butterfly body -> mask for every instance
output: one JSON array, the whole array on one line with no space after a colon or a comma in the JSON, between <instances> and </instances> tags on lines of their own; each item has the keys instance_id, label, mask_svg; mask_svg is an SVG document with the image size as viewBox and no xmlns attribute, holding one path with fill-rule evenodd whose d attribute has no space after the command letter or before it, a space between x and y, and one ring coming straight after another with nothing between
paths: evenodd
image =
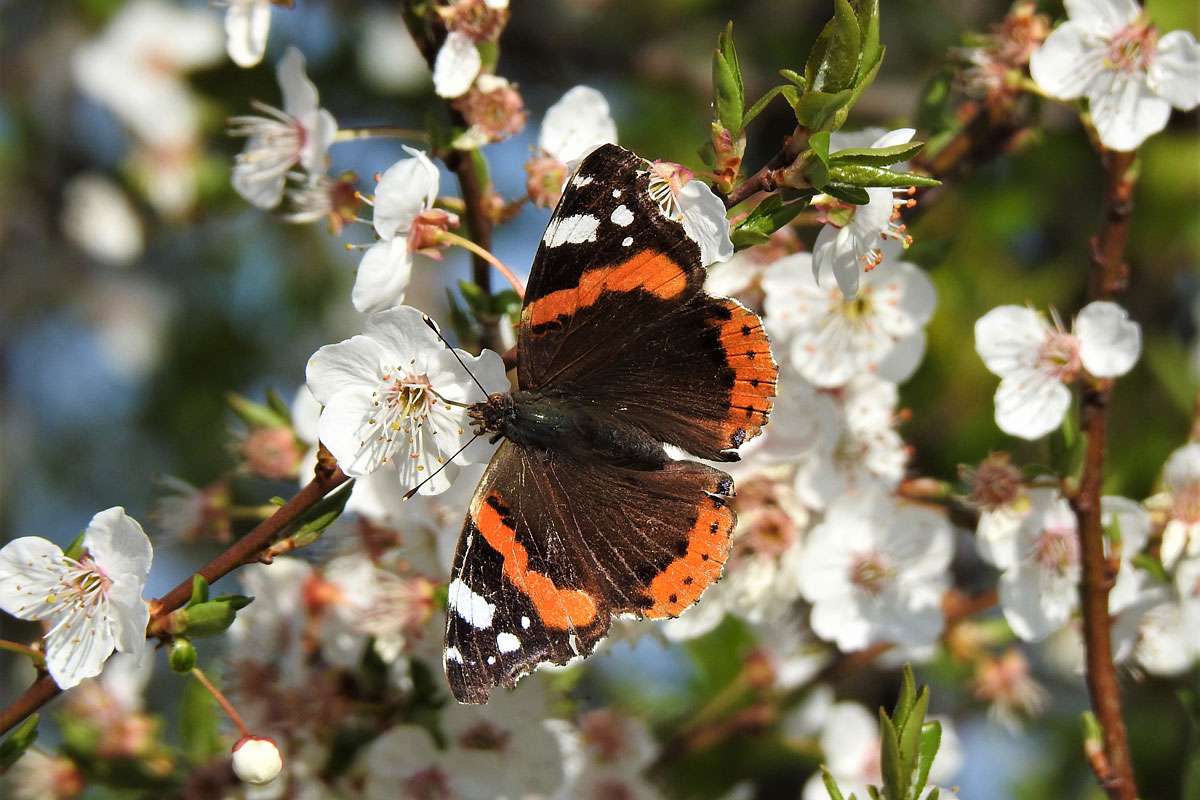
<instances>
[{"instance_id":1,"label":"butterfly body","mask_svg":"<svg viewBox=\"0 0 1200 800\"><path fill-rule=\"evenodd\" d=\"M735 522L731 476L702 462L669 457L666 443L707 461L735 461L737 448L760 432L772 408L777 370L760 318L735 301L706 295L700 250L671 209L658 205L651 164L616 145L604 145L586 157L567 184L532 266L518 333L517 391L492 395L469 410L475 429L501 443L478 484L458 543L449 588L444 664L451 691L459 702L483 703L494 686L511 686L541 663L561 664L592 653L617 614L666 619L682 613L720 578Z\"/></svg>"}]
</instances>

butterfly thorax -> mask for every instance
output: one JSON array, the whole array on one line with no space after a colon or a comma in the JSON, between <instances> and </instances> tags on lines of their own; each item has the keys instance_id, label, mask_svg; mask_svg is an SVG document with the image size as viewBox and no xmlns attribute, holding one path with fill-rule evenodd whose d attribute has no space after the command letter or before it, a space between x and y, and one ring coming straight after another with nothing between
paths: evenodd
<instances>
[{"instance_id":1,"label":"butterfly thorax","mask_svg":"<svg viewBox=\"0 0 1200 800\"><path fill-rule=\"evenodd\" d=\"M475 404L468 412L478 434L493 433L493 442L503 437L519 445L541 451L552 451L592 461L597 460L639 469L657 469L668 460L660 443L640 428L623 422L597 407L588 405L563 393L552 394L534 391L517 391L509 394L494 393L483 402Z\"/></svg>"}]
</instances>

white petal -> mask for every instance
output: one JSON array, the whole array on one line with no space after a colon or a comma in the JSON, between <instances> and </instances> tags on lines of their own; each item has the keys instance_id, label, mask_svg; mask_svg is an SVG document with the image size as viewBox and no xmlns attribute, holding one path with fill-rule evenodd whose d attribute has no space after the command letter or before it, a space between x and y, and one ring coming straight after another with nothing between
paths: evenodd
<instances>
[{"instance_id":1,"label":"white petal","mask_svg":"<svg viewBox=\"0 0 1200 800\"><path fill-rule=\"evenodd\" d=\"M546 112L539 135L539 147L548 154L565 163L581 159L586 152L598 145L617 142L617 129L611 116L608 102L600 92L588 86L577 86L571 89Z\"/></svg>"},{"instance_id":2,"label":"white petal","mask_svg":"<svg viewBox=\"0 0 1200 800\"><path fill-rule=\"evenodd\" d=\"M387 355L379 342L367 336L357 335L350 339L320 348L309 360L306 367L306 384L320 404L327 404L336 393L349 386L358 386L372 390L378 383L381 377L380 369Z\"/></svg>"},{"instance_id":3,"label":"white petal","mask_svg":"<svg viewBox=\"0 0 1200 800\"><path fill-rule=\"evenodd\" d=\"M1103 301L1095 301L1087 305L1080 313L1074 322L1074 331L1079 340L1080 356L1083 365L1094 377L1111 378L1126 374L1137 361L1141 350L1141 330L1138 324L1130 320L1126 311L1119 304Z\"/></svg>"},{"instance_id":4,"label":"white petal","mask_svg":"<svg viewBox=\"0 0 1200 800\"><path fill-rule=\"evenodd\" d=\"M317 440L316 428L321 408L321 404L317 401L310 388L306 385L302 385L297 391L290 408L292 421L297 437L306 443L313 445Z\"/></svg>"},{"instance_id":5,"label":"white petal","mask_svg":"<svg viewBox=\"0 0 1200 800\"><path fill-rule=\"evenodd\" d=\"M1148 85L1143 74L1129 74L1117 71L1107 71L1088 88L1089 110L1101 141L1109 150L1130 151L1137 149L1145 139L1165 128L1171 112L1171 105L1167 100L1157 95Z\"/></svg>"},{"instance_id":6,"label":"white petal","mask_svg":"<svg viewBox=\"0 0 1200 800\"><path fill-rule=\"evenodd\" d=\"M876 149L885 148L910 142L917 131L912 128L902 128L890 131L881 136L870 145L871 148Z\"/></svg>"},{"instance_id":7,"label":"white petal","mask_svg":"<svg viewBox=\"0 0 1200 800\"><path fill-rule=\"evenodd\" d=\"M1011 568L1016 560L1016 535L1023 516L1022 512L1007 507L994 510L986 510L981 513L976 531L976 547L981 557L999 569L1004 570Z\"/></svg>"},{"instance_id":8,"label":"white petal","mask_svg":"<svg viewBox=\"0 0 1200 800\"><path fill-rule=\"evenodd\" d=\"M1007 375L1002 379L995 396L995 415L997 424L1002 431L1011 435L1030 440L1038 439L1056 429L1061 423L1071 403L1072 397L1070 390L1059 381L1036 370L1018 370Z\"/></svg>"},{"instance_id":9,"label":"white petal","mask_svg":"<svg viewBox=\"0 0 1200 800\"><path fill-rule=\"evenodd\" d=\"M311 173L323 173L327 166L327 154L336 137L338 128L336 120L330 112L320 108L315 114L310 114L302 119L306 134L300 153L300 164Z\"/></svg>"},{"instance_id":10,"label":"white petal","mask_svg":"<svg viewBox=\"0 0 1200 800\"><path fill-rule=\"evenodd\" d=\"M264 170L260 164L250 161L236 163L232 171L231 184L237 193L257 208L270 209L278 205L282 198L286 179L284 173L277 170ZM247 143L244 152L251 152L255 146L255 141L252 137Z\"/></svg>"},{"instance_id":11,"label":"white petal","mask_svg":"<svg viewBox=\"0 0 1200 800\"><path fill-rule=\"evenodd\" d=\"M240 68L253 67L261 61L265 52L271 18L271 5L269 0L232 0L226 12L225 18L226 46L230 57Z\"/></svg>"},{"instance_id":12,"label":"white petal","mask_svg":"<svg viewBox=\"0 0 1200 800\"><path fill-rule=\"evenodd\" d=\"M122 578L114 581L108 591L109 605L112 616L112 625L116 641L116 648L123 652L139 655L146 649L146 630L149 620L149 608L142 596L142 584L129 578Z\"/></svg>"},{"instance_id":13,"label":"white petal","mask_svg":"<svg viewBox=\"0 0 1200 800\"><path fill-rule=\"evenodd\" d=\"M1127 561L1143 549L1149 539L1151 524L1150 515L1141 504L1127 498L1118 496L1104 496L1101 501L1102 517L1102 524L1106 529L1115 523L1120 527L1122 559Z\"/></svg>"},{"instance_id":14,"label":"white petal","mask_svg":"<svg viewBox=\"0 0 1200 800\"><path fill-rule=\"evenodd\" d=\"M879 361L876 366L876 374L882 379L895 383L902 383L912 376L923 359L926 347L926 336L923 330L913 334L897 341Z\"/></svg>"},{"instance_id":15,"label":"white petal","mask_svg":"<svg viewBox=\"0 0 1200 800\"><path fill-rule=\"evenodd\" d=\"M379 236L386 240L398 235L407 235L415 216L434 205L439 189L439 176L437 168L423 151L405 146L405 150L412 158L399 160L380 177L374 197L373 224Z\"/></svg>"},{"instance_id":16,"label":"white petal","mask_svg":"<svg viewBox=\"0 0 1200 800\"><path fill-rule=\"evenodd\" d=\"M1188 112L1200 103L1200 46L1190 31L1179 30L1168 33L1158 40L1157 51L1149 69L1149 81L1154 90L1177 108Z\"/></svg>"},{"instance_id":17,"label":"white petal","mask_svg":"<svg viewBox=\"0 0 1200 800\"><path fill-rule=\"evenodd\" d=\"M366 250L358 268L352 292L352 303L358 312L367 313L385 310L402 303L411 275L412 260L407 239L401 235L389 241L379 241Z\"/></svg>"},{"instance_id":18,"label":"white petal","mask_svg":"<svg viewBox=\"0 0 1200 800\"><path fill-rule=\"evenodd\" d=\"M84 610L74 612L46 637L46 662L48 671L59 687L65 690L73 687L83 680L100 674L104 663L113 650L115 643L112 630L104 616L110 612L102 604L90 618Z\"/></svg>"},{"instance_id":19,"label":"white petal","mask_svg":"<svg viewBox=\"0 0 1200 800\"><path fill-rule=\"evenodd\" d=\"M445 98L455 98L467 93L482 67L482 59L473 40L461 32L453 31L447 37L436 57L434 65L433 78L436 95Z\"/></svg>"},{"instance_id":20,"label":"white petal","mask_svg":"<svg viewBox=\"0 0 1200 800\"><path fill-rule=\"evenodd\" d=\"M45 618L50 612L54 604L45 602L47 597L55 593L66 570L63 551L56 545L41 537L21 537L8 542L0 551L0 608L18 618L32 620Z\"/></svg>"},{"instance_id":21,"label":"white petal","mask_svg":"<svg viewBox=\"0 0 1200 800\"><path fill-rule=\"evenodd\" d=\"M852 234L848 228L838 228L828 224L823 226L814 243L812 256L814 280L819 280L822 274L832 272L839 288L846 297L854 297L857 293L863 265L855 248Z\"/></svg>"},{"instance_id":22,"label":"white petal","mask_svg":"<svg viewBox=\"0 0 1200 800\"><path fill-rule=\"evenodd\" d=\"M321 440L337 460L341 468L352 477L360 477L371 473L390 461L405 437L402 433L382 430L382 422L371 423L378 411L372 391L368 387L354 386L339 391L326 403L318 424L318 432ZM384 435L391 436L391 441L385 440Z\"/></svg>"},{"instance_id":23,"label":"white petal","mask_svg":"<svg viewBox=\"0 0 1200 800\"><path fill-rule=\"evenodd\" d=\"M1104 42L1089 32L1082 26L1073 22L1066 22L1055 29L1032 55L1030 61L1030 73L1034 81L1047 95L1065 100L1073 99L1082 96L1104 67L1106 46Z\"/></svg>"},{"instance_id":24,"label":"white petal","mask_svg":"<svg viewBox=\"0 0 1200 800\"><path fill-rule=\"evenodd\" d=\"M319 98L317 88L306 75L304 57L296 47L289 47L277 68L277 76L283 96L283 110L292 117L299 119L316 112L319 107Z\"/></svg>"},{"instance_id":25,"label":"white petal","mask_svg":"<svg viewBox=\"0 0 1200 800\"><path fill-rule=\"evenodd\" d=\"M1071 22L1082 26L1092 34L1109 37L1135 20L1142 10L1134 0L1064 0L1064 4Z\"/></svg>"},{"instance_id":26,"label":"white petal","mask_svg":"<svg viewBox=\"0 0 1200 800\"><path fill-rule=\"evenodd\" d=\"M994 308L977 321L975 327L975 347L988 369L997 375L1003 377L1018 371L1032 368L1037 362L1038 356L1050 330L1044 319L1031 308L1011 305Z\"/></svg>"},{"instance_id":27,"label":"white petal","mask_svg":"<svg viewBox=\"0 0 1200 800\"><path fill-rule=\"evenodd\" d=\"M692 179L680 191L678 201L683 217L683 226L687 235L699 245L701 252L701 261L704 266L729 259L734 251L730 236L730 227L724 204L705 183Z\"/></svg>"},{"instance_id":28,"label":"white petal","mask_svg":"<svg viewBox=\"0 0 1200 800\"><path fill-rule=\"evenodd\" d=\"M999 586L1000 601L1005 618L1015 634L1026 641L1040 641L1066 624L1074 610L1076 597L1075 588L1069 585L1044 586L1037 578L1036 568L1030 567L1024 569L1018 568L1007 571L1001 575Z\"/></svg>"},{"instance_id":29,"label":"white petal","mask_svg":"<svg viewBox=\"0 0 1200 800\"><path fill-rule=\"evenodd\" d=\"M1163 479L1168 488L1174 492L1186 490L1194 484L1200 483L1200 442L1194 442L1177 449L1171 454L1163 471Z\"/></svg>"},{"instance_id":30,"label":"white petal","mask_svg":"<svg viewBox=\"0 0 1200 800\"><path fill-rule=\"evenodd\" d=\"M389 358L401 365L413 365L424 371L426 361L430 356L444 352L446 347L431 328L424 321L424 314L412 306L402 306L372 314L368 318L363 333L382 345Z\"/></svg>"},{"instance_id":31,"label":"white petal","mask_svg":"<svg viewBox=\"0 0 1200 800\"><path fill-rule=\"evenodd\" d=\"M153 549L149 539L138 522L126 514L122 507L114 507L98 513L93 517L86 529L83 545L96 563L109 577L128 576L137 580L140 588L148 576L153 556Z\"/></svg>"},{"instance_id":32,"label":"white petal","mask_svg":"<svg viewBox=\"0 0 1200 800\"><path fill-rule=\"evenodd\" d=\"M1184 521L1172 519L1168 522L1163 531L1160 555L1162 562L1167 569L1171 569L1189 547L1190 528Z\"/></svg>"},{"instance_id":33,"label":"white petal","mask_svg":"<svg viewBox=\"0 0 1200 800\"><path fill-rule=\"evenodd\" d=\"M822 753L831 772L836 775L856 776L864 763L871 759L878 747L879 733L879 724L875 716L860 704L851 702L838 702L831 709L819 740Z\"/></svg>"}]
</instances>

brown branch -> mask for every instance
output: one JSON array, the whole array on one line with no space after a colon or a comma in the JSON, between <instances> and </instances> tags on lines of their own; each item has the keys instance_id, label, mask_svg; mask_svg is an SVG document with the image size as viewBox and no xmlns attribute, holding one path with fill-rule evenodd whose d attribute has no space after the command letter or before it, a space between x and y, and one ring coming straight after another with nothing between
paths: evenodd
<instances>
[{"instance_id":1,"label":"brown branch","mask_svg":"<svg viewBox=\"0 0 1200 800\"><path fill-rule=\"evenodd\" d=\"M782 148L759 170L735 187L723 200L727 209L735 206L760 192L773 192L779 188L779 171L792 164L801 152L806 148L808 139L807 130L802 127L798 127L786 140Z\"/></svg>"},{"instance_id":2,"label":"brown branch","mask_svg":"<svg viewBox=\"0 0 1200 800\"><path fill-rule=\"evenodd\" d=\"M1077 518L1080 541L1082 574L1080 589L1086 657L1086 678L1092 706L1103 733L1103 759L1088 758L1093 767L1102 763L1107 769L1093 771L1112 800L1136 800L1137 791L1122 712L1118 676L1112 659L1109 596L1118 568L1104 554L1101 501L1104 472L1108 404L1112 381L1094 381L1083 388L1081 408L1082 427L1087 437L1086 455L1078 490L1070 500ZM1123 259L1128 238L1133 182L1134 153L1105 153L1106 188L1100 232L1091 242L1091 273L1088 296L1094 300L1108 298L1124 289L1129 274Z\"/></svg>"},{"instance_id":3,"label":"brown branch","mask_svg":"<svg viewBox=\"0 0 1200 800\"><path fill-rule=\"evenodd\" d=\"M322 446L314 478L290 500L265 520L198 571L211 583L243 565L257 560L258 554L271 545L277 537L334 489L349 480ZM0 712L0 735L4 734L62 692L49 675L43 673L14 701ZM150 603L151 615L147 636L158 635L168 615L189 601L192 589L192 575L165 595Z\"/></svg>"}]
</instances>

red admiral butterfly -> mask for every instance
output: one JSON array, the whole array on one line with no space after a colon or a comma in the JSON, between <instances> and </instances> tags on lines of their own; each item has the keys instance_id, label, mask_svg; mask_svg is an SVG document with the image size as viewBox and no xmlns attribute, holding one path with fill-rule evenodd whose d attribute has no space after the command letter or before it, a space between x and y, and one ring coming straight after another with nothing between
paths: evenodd
<instances>
[{"instance_id":1,"label":"red admiral butterfly","mask_svg":"<svg viewBox=\"0 0 1200 800\"><path fill-rule=\"evenodd\" d=\"M477 431L504 440L480 480L458 543L449 588L444 664L454 698L463 703L486 703L492 686L510 686L541 663L561 664L592 652L616 613L658 618L678 616L721 576L736 518L728 503L734 483L726 473L695 461L670 459L662 445L667 442L707 461L736 461L736 447L759 433L771 410L778 372L760 318L736 301L711 297L702 290L705 273L697 243L651 198L649 164L625 149L606 144L589 155L571 178L547 228L531 270L518 335L518 391L493 395L469 410Z\"/></svg>"}]
</instances>

